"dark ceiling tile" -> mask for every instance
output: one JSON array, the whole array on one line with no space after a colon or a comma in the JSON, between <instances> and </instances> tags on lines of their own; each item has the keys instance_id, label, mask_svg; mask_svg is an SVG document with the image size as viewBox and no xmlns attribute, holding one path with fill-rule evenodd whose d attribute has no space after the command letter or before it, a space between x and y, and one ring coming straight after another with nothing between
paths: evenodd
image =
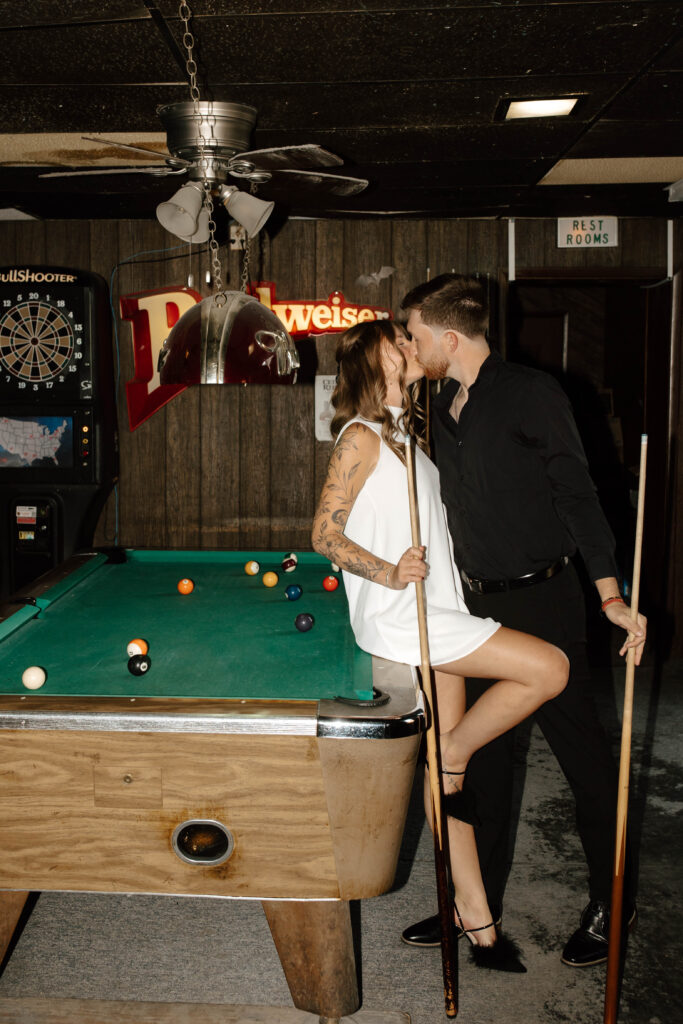
<instances>
[{"instance_id":1,"label":"dark ceiling tile","mask_svg":"<svg viewBox=\"0 0 683 1024\"><path fill-rule=\"evenodd\" d=\"M363 165L413 161L417 158L424 162L451 159L487 160L544 159L557 156L573 143L577 135L577 126L560 124L541 127L523 122L510 122L496 125L482 126L447 126L437 131L415 127L399 129L389 128L374 128L369 130L309 131L305 138L275 130L262 132L257 129L254 136L254 148L261 148L307 142L313 142L332 150L347 160Z\"/></svg>"},{"instance_id":2,"label":"dark ceiling tile","mask_svg":"<svg viewBox=\"0 0 683 1024\"><path fill-rule=\"evenodd\" d=\"M572 74L578 76L606 71L627 72L656 54L677 25L683 27L683 9L679 3L615 3L606 1L599 4L466 7L443 9L331 12L264 16L260 15L196 19L195 34L202 52L202 69L210 81L219 77L227 81L293 82L447 79L486 75L503 76ZM181 23L175 22L173 30L180 40Z\"/></svg>"},{"instance_id":3,"label":"dark ceiling tile","mask_svg":"<svg viewBox=\"0 0 683 1024\"><path fill-rule=\"evenodd\" d=\"M0 83L72 83L175 82L184 80L153 20L134 21L41 28L31 30L13 29L0 31L0 45L4 53L12 53L12 61L3 60L0 70Z\"/></svg>"},{"instance_id":4,"label":"dark ceiling tile","mask_svg":"<svg viewBox=\"0 0 683 1024\"><path fill-rule=\"evenodd\" d=\"M645 122L633 122L625 126L623 122L604 120L594 126L564 155L568 158L579 158L661 156L683 155L683 134L680 123Z\"/></svg>"},{"instance_id":5,"label":"dark ceiling tile","mask_svg":"<svg viewBox=\"0 0 683 1024\"><path fill-rule=\"evenodd\" d=\"M0 109L4 134L39 131L101 133L131 131L164 131L155 110L157 105L187 100L187 87L183 85L122 85L90 86L87 90L75 85L62 86L57 90L48 86L0 86Z\"/></svg>"},{"instance_id":6,"label":"dark ceiling tile","mask_svg":"<svg viewBox=\"0 0 683 1024\"><path fill-rule=\"evenodd\" d=\"M683 120L683 72L670 72L645 75L631 86L624 90L616 100L608 106L603 115L604 119L631 121L645 120L656 121Z\"/></svg>"},{"instance_id":7,"label":"dark ceiling tile","mask_svg":"<svg viewBox=\"0 0 683 1024\"><path fill-rule=\"evenodd\" d=\"M138 0L106 0L106 5L100 0L20 0L20 2L4 2L2 13L2 29L18 27L34 28L38 26L46 26L95 22L109 22L119 20L150 19L149 10Z\"/></svg>"}]
</instances>

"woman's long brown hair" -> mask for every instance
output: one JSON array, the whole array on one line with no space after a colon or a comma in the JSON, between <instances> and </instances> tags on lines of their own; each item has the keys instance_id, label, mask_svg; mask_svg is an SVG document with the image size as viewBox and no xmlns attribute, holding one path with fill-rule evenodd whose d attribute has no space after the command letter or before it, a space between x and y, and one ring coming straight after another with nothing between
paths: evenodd
<instances>
[{"instance_id":1,"label":"woman's long brown hair","mask_svg":"<svg viewBox=\"0 0 683 1024\"><path fill-rule=\"evenodd\" d=\"M386 405L386 383L381 361L382 342L389 342L400 353L396 343L397 332L407 336L402 326L392 320L375 320L356 324L340 336L335 355L339 366L337 381L331 400L335 413L330 426L332 435L336 438L346 423L356 416L381 424L381 438L405 465L404 445L398 438L397 428L392 414ZM403 426L422 448L426 447L418 429L420 411L412 392L405 384L405 361L399 370L399 384L404 401Z\"/></svg>"}]
</instances>

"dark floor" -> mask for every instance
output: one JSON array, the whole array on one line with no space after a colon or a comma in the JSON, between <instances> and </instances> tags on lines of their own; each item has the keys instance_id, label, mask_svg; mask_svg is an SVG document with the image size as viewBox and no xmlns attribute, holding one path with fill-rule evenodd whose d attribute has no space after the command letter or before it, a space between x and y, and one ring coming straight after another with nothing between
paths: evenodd
<instances>
[{"instance_id":1,"label":"dark floor","mask_svg":"<svg viewBox=\"0 0 683 1024\"><path fill-rule=\"evenodd\" d=\"M0 982L0 998L29 996L292 1005L259 903L197 899L46 894L41 896ZM522 947L527 975L495 974L475 969L466 951L461 952L459 1019L470 1024L600 1024L603 1018L605 967L575 970L562 966L558 956L586 901L585 865L573 824L573 808L568 788L537 729L531 732L525 788L515 857L506 898L505 926ZM679 1024L683 1019L683 935L681 927L683 747L683 662L670 662L660 677L652 665L636 671L630 821L639 855L639 924L629 943L619 1017L621 1024ZM400 930L435 907L432 841L425 829L417 787L393 892L361 904L364 1009L406 1011L414 1024L444 1020L439 950L414 950L399 942ZM621 706L624 668L596 672L596 696L604 722L618 743L615 697Z\"/></svg>"}]
</instances>

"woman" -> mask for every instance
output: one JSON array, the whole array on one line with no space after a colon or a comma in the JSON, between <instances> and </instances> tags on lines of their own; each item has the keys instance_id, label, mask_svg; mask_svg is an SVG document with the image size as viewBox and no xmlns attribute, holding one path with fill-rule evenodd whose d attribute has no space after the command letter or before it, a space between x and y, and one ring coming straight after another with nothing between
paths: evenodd
<instances>
[{"instance_id":1,"label":"woman","mask_svg":"<svg viewBox=\"0 0 683 1024\"><path fill-rule=\"evenodd\" d=\"M496 621L472 617L465 606L440 496L438 472L420 447L416 451L416 482L423 548L412 547L404 445L405 431L415 434L415 409L409 387L423 377L414 346L398 323L379 320L356 325L342 335L337 348L339 374L332 401L336 411L330 429L337 438L313 524L312 547L342 568L354 633L361 649L390 660L420 665L420 648L414 582L424 579L429 643L439 711L440 744L458 927L474 947L476 961L483 966L525 970L505 952L487 905L472 827L478 820L463 783L468 760L476 750L519 723L565 687L569 661L561 650L536 638L501 627ZM465 705L465 676L498 679L467 711Z\"/></svg>"}]
</instances>

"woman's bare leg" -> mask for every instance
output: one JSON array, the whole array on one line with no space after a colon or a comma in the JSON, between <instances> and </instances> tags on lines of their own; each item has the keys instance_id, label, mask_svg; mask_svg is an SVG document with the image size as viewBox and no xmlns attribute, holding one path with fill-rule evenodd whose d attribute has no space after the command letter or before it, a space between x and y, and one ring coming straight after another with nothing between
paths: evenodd
<instances>
[{"instance_id":1,"label":"woman's bare leg","mask_svg":"<svg viewBox=\"0 0 683 1024\"><path fill-rule=\"evenodd\" d=\"M447 817L451 871L459 913L465 927L478 928L492 921L481 874L474 833L472 826L458 820ZM464 678L445 674L437 684L437 702L439 717L439 727L441 734L450 732L463 718L466 706ZM491 928L474 934L473 939L479 945L491 945L496 941L495 929ZM433 827L431 812L431 793L428 774L426 770L424 795L425 807L429 824Z\"/></svg>"},{"instance_id":2,"label":"woman's bare leg","mask_svg":"<svg viewBox=\"0 0 683 1024\"><path fill-rule=\"evenodd\" d=\"M467 676L498 679L451 728L441 736L442 768L452 772L464 771L473 753L525 719L546 701L556 696L564 689L568 677L569 661L561 650L533 636L502 627L475 651L466 657L434 669L438 693L443 694L449 686L448 678ZM450 784L450 790L461 788L456 784ZM447 786L452 777L444 776Z\"/></svg>"}]
</instances>

